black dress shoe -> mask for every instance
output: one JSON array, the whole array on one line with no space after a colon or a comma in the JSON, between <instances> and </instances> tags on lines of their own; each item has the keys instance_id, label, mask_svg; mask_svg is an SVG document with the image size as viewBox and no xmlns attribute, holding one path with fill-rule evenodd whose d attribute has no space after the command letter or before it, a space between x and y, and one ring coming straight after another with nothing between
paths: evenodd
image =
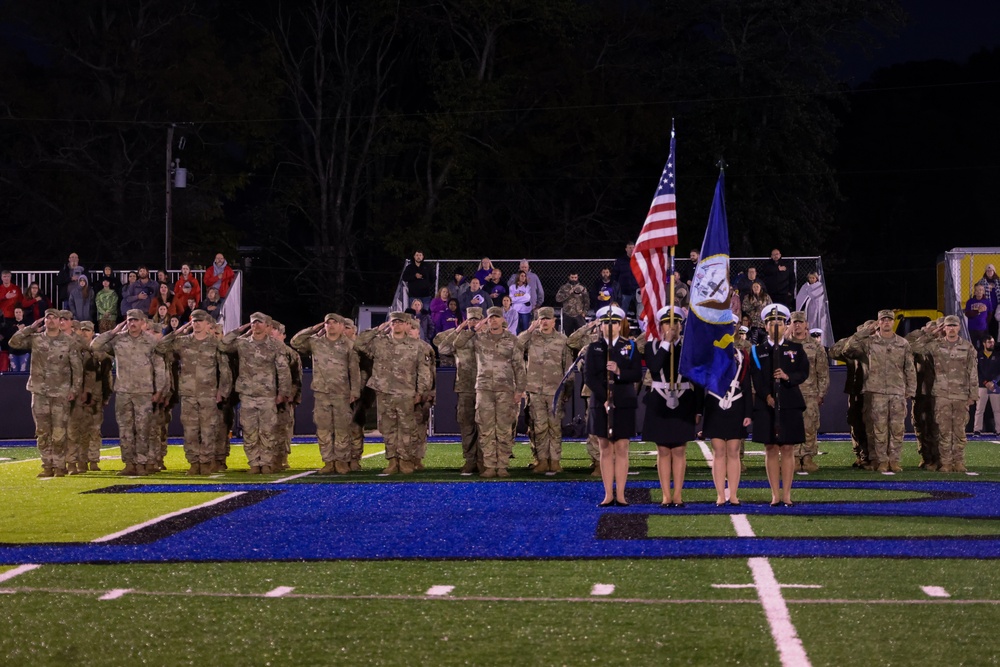
<instances>
[{"instance_id":1,"label":"black dress shoe","mask_svg":"<svg viewBox=\"0 0 1000 667\"><path fill-rule=\"evenodd\" d=\"M794 503L790 502L787 502L783 503L784 508L785 507L793 507L794 505Z\"/></svg>"},{"instance_id":2,"label":"black dress shoe","mask_svg":"<svg viewBox=\"0 0 1000 667\"><path fill-rule=\"evenodd\" d=\"M675 503L674 506L675 507L679 509L681 509L686 508L686 504L683 502L679 502L681 503Z\"/></svg>"},{"instance_id":3,"label":"black dress shoe","mask_svg":"<svg viewBox=\"0 0 1000 667\"><path fill-rule=\"evenodd\" d=\"M770 505L770 507L778 507L783 503L777 502L771 502Z\"/></svg>"},{"instance_id":4,"label":"black dress shoe","mask_svg":"<svg viewBox=\"0 0 1000 667\"><path fill-rule=\"evenodd\" d=\"M602 507L601 508L614 506L616 504L614 500L609 500L611 501L603 502L598 504L598 507Z\"/></svg>"},{"instance_id":5,"label":"black dress shoe","mask_svg":"<svg viewBox=\"0 0 1000 667\"><path fill-rule=\"evenodd\" d=\"M734 507L740 507L742 503L738 501L734 502L730 501L727 501L727 504Z\"/></svg>"},{"instance_id":6,"label":"black dress shoe","mask_svg":"<svg viewBox=\"0 0 1000 667\"><path fill-rule=\"evenodd\" d=\"M730 504L728 503L730 502L726 501L724 502L716 502L715 505L717 507L722 507Z\"/></svg>"},{"instance_id":7,"label":"black dress shoe","mask_svg":"<svg viewBox=\"0 0 1000 667\"><path fill-rule=\"evenodd\" d=\"M630 504L628 502L615 500L614 502L616 506L623 507L628 507Z\"/></svg>"}]
</instances>

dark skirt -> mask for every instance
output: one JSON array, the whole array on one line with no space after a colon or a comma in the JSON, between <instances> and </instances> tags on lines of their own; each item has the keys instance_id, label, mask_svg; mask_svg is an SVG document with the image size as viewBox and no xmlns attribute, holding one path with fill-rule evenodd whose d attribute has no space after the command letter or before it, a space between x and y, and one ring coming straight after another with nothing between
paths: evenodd
<instances>
[{"instance_id":1,"label":"dark skirt","mask_svg":"<svg viewBox=\"0 0 1000 667\"><path fill-rule=\"evenodd\" d=\"M646 406L642 431L643 440L660 445L681 445L697 438L697 430L695 408L692 400L682 400L676 408L672 409L668 407L664 398L654 391L649 391L644 400ZM683 397L692 391L688 390Z\"/></svg>"},{"instance_id":2,"label":"dark skirt","mask_svg":"<svg viewBox=\"0 0 1000 667\"><path fill-rule=\"evenodd\" d=\"M774 431L774 409L754 409L752 429L754 441L764 444L793 445L804 443L805 439L804 418L804 408L794 409L782 409L780 413L777 436Z\"/></svg>"},{"instance_id":3,"label":"dark skirt","mask_svg":"<svg viewBox=\"0 0 1000 667\"><path fill-rule=\"evenodd\" d=\"M613 434L611 440L630 439L636 435L635 417L636 413L636 408L619 408L613 410L612 415ZM588 434L608 439L608 425L607 414L602 405L600 409L590 409L588 417Z\"/></svg>"},{"instance_id":4,"label":"dark skirt","mask_svg":"<svg viewBox=\"0 0 1000 667\"><path fill-rule=\"evenodd\" d=\"M729 440L746 438L747 430L743 425L743 421L747 415L744 401L748 400L745 395L735 400L729 409L724 410L719 407L719 399L710 394L706 394L703 421L702 435L705 440L716 439Z\"/></svg>"}]
</instances>

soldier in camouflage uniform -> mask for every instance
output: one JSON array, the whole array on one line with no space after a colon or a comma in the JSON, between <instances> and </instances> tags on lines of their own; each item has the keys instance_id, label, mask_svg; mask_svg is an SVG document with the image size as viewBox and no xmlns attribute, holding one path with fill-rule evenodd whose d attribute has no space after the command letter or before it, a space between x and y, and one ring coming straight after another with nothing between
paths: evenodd
<instances>
[{"instance_id":1,"label":"soldier in camouflage uniform","mask_svg":"<svg viewBox=\"0 0 1000 667\"><path fill-rule=\"evenodd\" d=\"M354 404L351 426L351 450L350 471L361 471L360 461L364 454L364 430L369 412L375 404L376 392L367 385L373 371L373 360L369 355L358 352L361 374L361 399ZM344 318L345 336L355 342L357 335L357 328L355 322L349 318Z\"/></svg>"},{"instance_id":2,"label":"soldier in camouflage uniform","mask_svg":"<svg viewBox=\"0 0 1000 667\"><path fill-rule=\"evenodd\" d=\"M475 350L477 359L476 404L476 416L483 459L484 471L479 475L485 478L500 477L509 477L507 469L513 446L513 425L524 392L526 377L523 351L516 337L506 329L503 308L492 307L487 310L487 318L473 329L465 329L456 336L454 344L457 351L469 346Z\"/></svg>"},{"instance_id":3,"label":"soldier in camouflage uniform","mask_svg":"<svg viewBox=\"0 0 1000 667\"><path fill-rule=\"evenodd\" d=\"M557 414L551 411L555 396L563 377L574 361L574 356L567 344L567 337L555 330L555 311L549 307L538 308L536 319L529 328L518 336L518 342L527 354L526 375L526 389L529 399L528 403L534 431L536 457L539 463L531 470L535 473L562 473L561 465L562 423L565 401L569 395L569 391L564 391L558 402Z\"/></svg>"},{"instance_id":4,"label":"soldier in camouflage uniform","mask_svg":"<svg viewBox=\"0 0 1000 667\"><path fill-rule=\"evenodd\" d=\"M806 405L804 414L805 442L797 447L794 453L796 470L800 469L808 473L818 472L819 467L813 459L818 453L817 435L820 422L820 408L829 387L829 362L825 348L809 335L806 313L802 311L791 312L791 341L801 344L809 361L809 372L806 380L799 387Z\"/></svg>"},{"instance_id":5,"label":"soldier in camouflage uniform","mask_svg":"<svg viewBox=\"0 0 1000 667\"><path fill-rule=\"evenodd\" d=\"M301 403L302 398L303 376L300 356L295 350L285 343L286 333L285 326L277 321L272 321L271 334L285 352L287 357L292 381L293 393L290 399L282 405L278 406L278 427L274 437L279 451L276 467L283 469L289 469L288 457L291 452L291 444L294 433L294 416L295 406Z\"/></svg>"},{"instance_id":6,"label":"soldier in camouflage uniform","mask_svg":"<svg viewBox=\"0 0 1000 667\"><path fill-rule=\"evenodd\" d=\"M235 388L236 380L239 370L239 358L233 354L227 354L218 349L220 384L233 388L220 405L222 424L217 436L215 451L215 467L218 472L228 469L227 461L231 448L231 437L235 422L235 409L239 402L239 395ZM212 334L217 341L221 341L224 335L223 325L216 323L212 329Z\"/></svg>"},{"instance_id":7,"label":"soldier in camouflage uniform","mask_svg":"<svg viewBox=\"0 0 1000 667\"><path fill-rule=\"evenodd\" d=\"M836 341L828 354L832 359L846 363L846 378L844 390L848 397L847 420L856 459L851 467L869 470L873 469L870 456L864 416L864 393L865 365L863 361L850 358L843 354L850 337ZM871 327L875 324L875 320L870 320L857 327L856 331L860 332Z\"/></svg>"},{"instance_id":8,"label":"soldier in camouflage uniform","mask_svg":"<svg viewBox=\"0 0 1000 667\"><path fill-rule=\"evenodd\" d=\"M115 410L119 428L121 456L126 468L117 474L124 476L143 475L158 472L158 443L150 434L153 406L161 400L162 394L168 385L163 359L153 351L157 341L153 335L144 331L146 316L142 310L132 309L126 313L126 320L111 330L97 336L91 343L91 349L97 352L105 352L115 358L116 374L116 403Z\"/></svg>"},{"instance_id":9,"label":"soldier in camouflage uniform","mask_svg":"<svg viewBox=\"0 0 1000 667\"><path fill-rule=\"evenodd\" d=\"M399 472L410 474L414 472L419 456L413 434L416 428L417 407L431 390L432 382L424 349L408 335L411 317L404 312L391 312L388 321L378 327L359 334L355 343L359 353L369 355L373 361L373 371L368 385L377 392L378 425L385 441L385 453L388 464L382 473L390 475Z\"/></svg>"},{"instance_id":10,"label":"soldier in camouflage uniform","mask_svg":"<svg viewBox=\"0 0 1000 667\"><path fill-rule=\"evenodd\" d=\"M420 321L413 317L410 322L409 337L416 340L422 349L427 371L431 378L431 386L429 392L423 395L420 403L415 406L416 412L416 426L413 437L416 443L417 461L414 466L416 471L424 470L423 458L425 458L429 429L430 412L436 398L436 376L437 362L435 350L431 345L420 339Z\"/></svg>"},{"instance_id":11,"label":"soldier in camouflage uniform","mask_svg":"<svg viewBox=\"0 0 1000 667\"><path fill-rule=\"evenodd\" d=\"M560 287L556 295L556 301L562 305L563 331L568 336L575 332L586 323L586 315L590 307L590 297L588 289L579 282L579 274L575 272L568 275L568 282Z\"/></svg>"},{"instance_id":12,"label":"soldier in camouflage uniform","mask_svg":"<svg viewBox=\"0 0 1000 667\"><path fill-rule=\"evenodd\" d=\"M572 353L579 355L593 342L598 341L600 321L596 319L590 323L580 328L568 337L567 344ZM600 453L598 436L588 433L586 445L586 449L591 462L590 472L592 477L600 477L599 459ZM591 394L590 388L583 384L580 395L587 401L587 414L590 410Z\"/></svg>"},{"instance_id":13,"label":"soldier in camouflage uniform","mask_svg":"<svg viewBox=\"0 0 1000 667\"><path fill-rule=\"evenodd\" d=\"M318 474L348 474L352 458L352 407L360 398L362 386L359 358L353 341L345 335L344 318L334 312L326 315L324 322L301 330L291 340L291 345L298 353L312 356L312 389L314 396L314 418L320 454L324 464Z\"/></svg>"},{"instance_id":14,"label":"soldier in camouflage uniform","mask_svg":"<svg viewBox=\"0 0 1000 667\"><path fill-rule=\"evenodd\" d=\"M872 464L877 464L876 470L880 472L902 472L900 460L907 407L906 401L913 398L916 387L916 378L913 354L907 341L893 332L894 314L892 310L881 310L876 325L852 335L844 348L844 356L866 363L866 374L864 388L865 420Z\"/></svg>"},{"instance_id":15,"label":"soldier in camouflage uniform","mask_svg":"<svg viewBox=\"0 0 1000 667\"><path fill-rule=\"evenodd\" d=\"M250 318L250 324L245 325L225 335L219 343L221 352L237 354L239 361L239 371L235 387L241 398L241 423L243 430L244 447L249 467L248 474L269 474L278 470L276 466L280 452L275 437L277 426L277 406L290 399L294 391L287 356L283 348L270 334L270 317L257 311ZM244 336L248 329L250 333Z\"/></svg>"},{"instance_id":16,"label":"soldier in camouflage uniform","mask_svg":"<svg viewBox=\"0 0 1000 667\"><path fill-rule=\"evenodd\" d=\"M941 464L939 447L940 439L938 424L935 418L935 406L936 400L934 392L935 375L934 358L929 349L929 343L944 337L944 317L928 322L923 328L910 332L906 337L913 350L917 384L911 411L911 419L921 461L918 467L932 471L938 470Z\"/></svg>"},{"instance_id":17,"label":"soldier in camouflage uniform","mask_svg":"<svg viewBox=\"0 0 1000 667\"><path fill-rule=\"evenodd\" d=\"M42 471L37 477L65 476L65 454L68 422L72 402L80 398L83 390L83 365L74 340L61 333L58 323L58 310L47 309L43 318L13 335L8 343L12 349L30 352L30 373L26 389L32 394L32 413L36 427L36 440L42 463Z\"/></svg>"},{"instance_id":18,"label":"soldier in camouflage uniform","mask_svg":"<svg viewBox=\"0 0 1000 667\"><path fill-rule=\"evenodd\" d=\"M70 416L66 460L69 474L81 474L89 470L99 470L101 439L101 424L103 420L103 407L107 404L112 388L111 365L110 359L106 354L93 352L89 347L94 335L94 324L88 321L80 323L76 330L77 344L83 367L83 393L73 404Z\"/></svg>"},{"instance_id":19,"label":"soldier in camouflage uniform","mask_svg":"<svg viewBox=\"0 0 1000 667\"><path fill-rule=\"evenodd\" d=\"M465 476L484 469L481 450L479 446L475 409L476 393L475 386L477 371L475 349L468 347L456 351L454 343L457 336L462 330L475 327L484 318L481 307L471 307L466 310L467 315L466 320L457 327L440 333L435 336L434 341L441 355L454 355L456 370L455 389L457 397L457 419L462 440L462 450L465 462L460 472Z\"/></svg>"},{"instance_id":20,"label":"soldier in camouflage uniform","mask_svg":"<svg viewBox=\"0 0 1000 667\"><path fill-rule=\"evenodd\" d=\"M177 389L179 368L177 357L171 350L161 354L165 370L166 383L161 394L159 403L154 404L151 419L151 437L156 440L156 447L157 455L155 463L158 470L166 470L165 459L168 452L168 431L173 415L173 409L177 405L179 398ZM147 463L147 473L152 472L150 469L151 465ZM155 338L160 339L158 335L154 333ZM149 326L147 320L147 331Z\"/></svg>"},{"instance_id":21,"label":"soldier in camouflage uniform","mask_svg":"<svg viewBox=\"0 0 1000 667\"><path fill-rule=\"evenodd\" d=\"M937 426L940 465L938 471L943 472L967 472L965 464L966 428L969 418L969 409L978 399L977 357L975 347L969 342L959 337L960 319L954 315L944 317L944 337L927 339L917 344L916 348L932 357L934 373L932 392L934 399L934 420Z\"/></svg>"},{"instance_id":22,"label":"soldier in camouflage uniform","mask_svg":"<svg viewBox=\"0 0 1000 667\"><path fill-rule=\"evenodd\" d=\"M218 342L212 330L212 316L205 310L197 309L192 312L190 321L164 337L155 347L157 354L175 356L179 365L177 389L181 404L181 421L184 431L184 453L189 465L188 475L207 475L218 471L216 449L222 424L222 416L219 406L232 390L228 362L218 353Z\"/></svg>"}]
</instances>

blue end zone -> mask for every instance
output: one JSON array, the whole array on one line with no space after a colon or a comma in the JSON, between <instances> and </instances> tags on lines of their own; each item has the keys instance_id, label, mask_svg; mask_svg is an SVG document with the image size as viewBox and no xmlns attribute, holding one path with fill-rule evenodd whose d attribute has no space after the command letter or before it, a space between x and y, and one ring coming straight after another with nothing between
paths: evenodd
<instances>
[{"instance_id":1,"label":"blue end zone","mask_svg":"<svg viewBox=\"0 0 1000 667\"><path fill-rule=\"evenodd\" d=\"M182 561L282 561L356 559L579 559L583 558L796 557L1000 558L1000 537L862 538L663 538L646 536L646 520L651 515L704 514L732 514L733 508L716 508L714 503L691 503L686 510L666 510L648 499L655 482L635 482L627 489L635 502L629 507L602 509L595 507L603 492L598 482L544 482L488 483L380 483L219 485L143 485L120 487L122 493L246 492L243 502L220 508L180 524L159 523L145 544L0 545L0 563L151 562ZM750 515L849 516L911 516L1000 519L1000 483L983 482L830 482L797 483L799 489L855 489L920 492L926 498L864 502L815 502L777 510L764 504L744 504L739 513ZM693 482L689 488L713 488L709 482ZM744 487L764 488L765 482L749 482Z\"/></svg>"}]
</instances>

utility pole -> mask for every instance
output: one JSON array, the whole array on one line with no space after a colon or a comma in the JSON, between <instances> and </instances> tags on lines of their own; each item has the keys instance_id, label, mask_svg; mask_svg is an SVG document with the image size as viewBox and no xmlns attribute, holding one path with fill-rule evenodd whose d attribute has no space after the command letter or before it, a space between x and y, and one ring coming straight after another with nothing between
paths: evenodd
<instances>
[{"instance_id":1,"label":"utility pole","mask_svg":"<svg viewBox=\"0 0 1000 667\"><path fill-rule=\"evenodd\" d=\"M175 124L171 124L167 129L166 152L165 183L165 254L163 270L168 272L171 266L172 244L172 195L173 183L172 164L173 160L172 155L172 148L175 126Z\"/></svg>"}]
</instances>

